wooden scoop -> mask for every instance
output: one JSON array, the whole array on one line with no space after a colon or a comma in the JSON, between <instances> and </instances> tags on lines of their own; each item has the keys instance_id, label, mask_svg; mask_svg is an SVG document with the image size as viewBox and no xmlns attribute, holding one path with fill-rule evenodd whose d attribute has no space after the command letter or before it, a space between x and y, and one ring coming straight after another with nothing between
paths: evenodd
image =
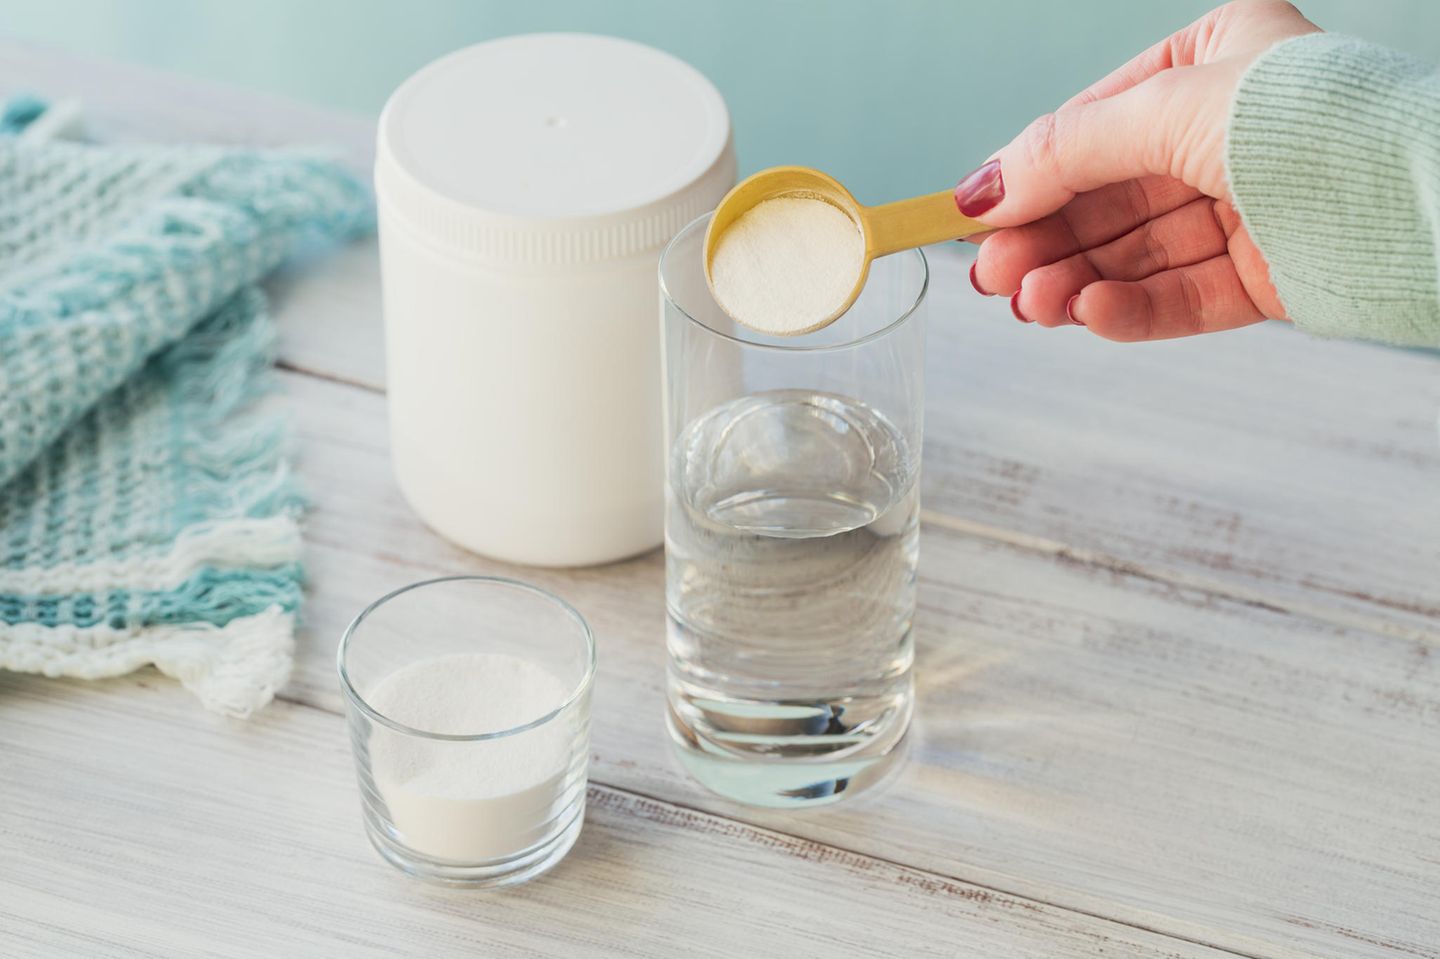
<instances>
[{"instance_id":1,"label":"wooden scoop","mask_svg":"<svg viewBox=\"0 0 1440 959\"><path fill-rule=\"evenodd\" d=\"M806 197L826 201L851 217L864 241L864 259L850 295L835 312L821 322L794 333L808 333L833 323L854 304L865 284L872 259L936 242L955 240L983 232L991 228L958 212L951 190L872 207L863 206L834 178L810 167L786 166L759 171L734 187L720 202L707 229L704 246L704 270L712 295L715 291L711 269L720 237L740 216L764 201L785 196Z\"/></svg>"}]
</instances>

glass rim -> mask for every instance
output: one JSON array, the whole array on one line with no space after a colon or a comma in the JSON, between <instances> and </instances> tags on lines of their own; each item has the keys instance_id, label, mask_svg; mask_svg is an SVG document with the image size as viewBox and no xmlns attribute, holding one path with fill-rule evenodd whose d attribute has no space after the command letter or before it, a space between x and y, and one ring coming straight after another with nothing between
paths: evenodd
<instances>
[{"instance_id":1,"label":"glass rim","mask_svg":"<svg viewBox=\"0 0 1440 959\"><path fill-rule=\"evenodd\" d=\"M680 229L663 248L657 270L659 287L665 301L690 322L707 333L746 348L784 353L804 353L813 354L851 350L881 338L899 329L915 315L927 295L930 276L927 257L919 247L889 255L898 257L913 253L918 256L921 268L921 281L915 297L899 316L882 327L863 336L839 344L789 345L778 343L763 343L721 332L693 315L681 305L671 293L666 283L666 265L673 249L680 238L714 215L712 210L703 214ZM867 285L869 278L869 265L867 262L865 278Z\"/></svg>"},{"instance_id":2,"label":"glass rim","mask_svg":"<svg viewBox=\"0 0 1440 959\"><path fill-rule=\"evenodd\" d=\"M587 621L570 603L542 587L506 577L461 574L421 580L392 590L367 605L346 627L337 648L337 669L342 689L350 701L368 718L394 731L424 739L449 742L477 742L497 740L538 728L556 718L582 698L592 686L597 667L597 650L593 633ZM517 589L538 597L558 607L579 627L586 654L585 668L580 680L561 703L541 716L522 724L482 733L448 734L418 729L387 716L369 704L353 685L346 667L346 655L355 632L371 614L390 601L406 593L425 587L457 582L466 582Z\"/></svg>"}]
</instances>

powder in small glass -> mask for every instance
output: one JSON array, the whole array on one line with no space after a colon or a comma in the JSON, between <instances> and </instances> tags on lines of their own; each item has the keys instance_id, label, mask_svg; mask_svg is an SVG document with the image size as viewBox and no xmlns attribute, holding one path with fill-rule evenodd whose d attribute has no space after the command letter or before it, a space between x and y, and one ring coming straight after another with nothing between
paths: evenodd
<instances>
[{"instance_id":1,"label":"powder in small glass","mask_svg":"<svg viewBox=\"0 0 1440 959\"><path fill-rule=\"evenodd\" d=\"M578 735L573 723L556 719L535 729L487 741L460 743L403 735L378 726L373 729L369 749L372 779L402 840L412 850L440 860L476 863L518 854L546 840L556 828L563 798L574 783L571 771ZM566 699L567 685L542 665L506 654L459 654L417 660L384 677L366 697L372 707L397 722L432 733L466 735L510 729L543 716Z\"/></svg>"},{"instance_id":2,"label":"powder in small glass","mask_svg":"<svg viewBox=\"0 0 1440 959\"><path fill-rule=\"evenodd\" d=\"M711 265L712 289L721 307L738 322L758 332L781 336L797 335L819 328L845 303L860 277L864 263L864 239L848 214L822 199L796 195L766 199L740 216L720 236Z\"/></svg>"}]
</instances>

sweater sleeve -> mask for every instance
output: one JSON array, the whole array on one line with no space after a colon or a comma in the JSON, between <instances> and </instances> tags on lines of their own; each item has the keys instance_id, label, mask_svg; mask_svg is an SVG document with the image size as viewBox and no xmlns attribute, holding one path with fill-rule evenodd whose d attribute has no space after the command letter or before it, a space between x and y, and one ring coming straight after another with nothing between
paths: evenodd
<instances>
[{"instance_id":1,"label":"sweater sleeve","mask_svg":"<svg viewBox=\"0 0 1440 959\"><path fill-rule=\"evenodd\" d=\"M1267 263L1281 301L1297 326L1318 335L1367 338L1414 346L1440 346L1440 71L1429 64L1380 46L1341 35L1319 33L1284 41L1265 53L1245 74L1232 104L1227 147L1228 176L1236 208Z\"/></svg>"}]
</instances>

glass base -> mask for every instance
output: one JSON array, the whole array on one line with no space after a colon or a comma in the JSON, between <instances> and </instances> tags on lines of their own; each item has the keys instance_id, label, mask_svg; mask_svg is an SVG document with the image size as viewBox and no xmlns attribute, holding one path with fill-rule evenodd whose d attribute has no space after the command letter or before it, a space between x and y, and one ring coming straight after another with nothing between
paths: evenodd
<instances>
[{"instance_id":1,"label":"glass base","mask_svg":"<svg viewBox=\"0 0 1440 959\"><path fill-rule=\"evenodd\" d=\"M498 888L520 884L542 875L563 859L577 840L583 825L585 804L582 796L569 823L551 838L538 846L507 859L474 864L432 859L419 854L400 843L367 813L364 818L367 835L372 845L386 861L408 875L426 881L454 887L483 888Z\"/></svg>"},{"instance_id":2,"label":"glass base","mask_svg":"<svg viewBox=\"0 0 1440 959\"><path fill-rule=\"evenodd\" d=\"M736 707L732 700L722 714L672 688L666 724L678 759L689 775L708 789L728 799L755 806L778 808L797 808L830 805L886 785L901 768L908 749L912 701L908 694L871 722L860 742L846 736L837 737L840 748L825 752L826 736L815 729L815 706L763 706L770 715L762 719L754 706L745 712L746 733L737 735L735 728Z\"/></svg>"}]
</instances>

